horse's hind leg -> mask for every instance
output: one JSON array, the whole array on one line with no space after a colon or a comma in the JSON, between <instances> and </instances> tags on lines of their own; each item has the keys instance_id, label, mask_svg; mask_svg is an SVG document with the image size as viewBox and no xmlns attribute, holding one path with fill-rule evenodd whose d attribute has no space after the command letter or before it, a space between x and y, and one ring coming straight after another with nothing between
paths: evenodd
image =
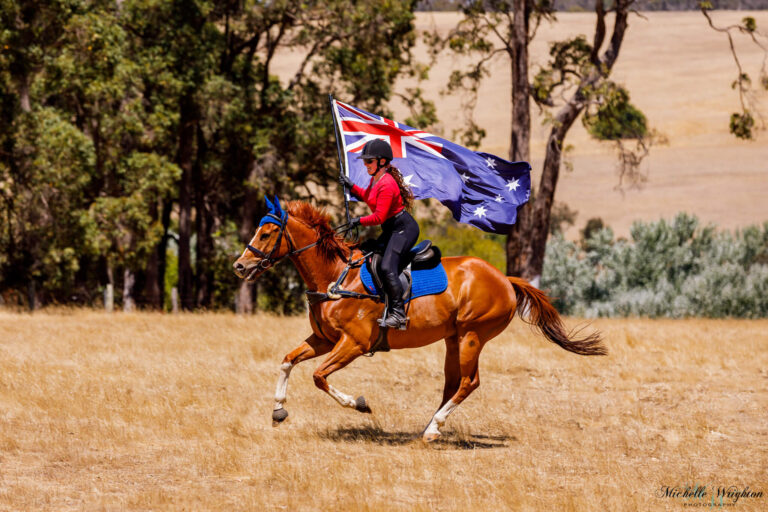
<instances>
[{"instance_id":1,"label":"horse's hind leg","mask_svg":"<svg viewBox=\"0 0 768 512\"><path fill-rule=\"evenodd\" d=\"M458 350L451 351L451 342L447 339L446 368L446 383L442 405L434 415L423 433L423 440L428 442L437 439L441 434L439 430L443 425L448 417L479 385L479 377L478 364L483 342L475 331L469 331L459 335ZM457 389L449 398L445 397L453 387L454 379L449 373L449 369L455 370L456 362L454 358L457 358L459 375Z\"/></svg>"},{"instance_id":2,"label":"horse's hind leg","mask_svg":"<svg viewBox=\"0 0 768 512\"><path fill-rule=\"evenodd\" d=\"M327 358L315 371L313 375L314 381L316 386L327 393L338 402L341 406L352 408L362 412L370 413L371 411L362 396L355 399L351 396L345 394L329 385L327 381L327 377L334 372L344 367L364 353L363 347L347 334L344 334L334 348Z\"/></svg>"},{"instance_id":3,"label":"horse's hind leg","mask_svg":"<svg viewBox=\"0 0 768 512\"><path fill-rule=\"evenodd\" d=\"M284 357L283 361L280 367L280 375L278 379L275 395L275 404L272 416L273 418L273 426L277 426L288 417L288 413L284 408L284 404L286 400L287 388L289 376L292 369L298 363L324 354L328 352L333 348L333 344L312 334L299 346Z\"/></svg>"}]
</instances>

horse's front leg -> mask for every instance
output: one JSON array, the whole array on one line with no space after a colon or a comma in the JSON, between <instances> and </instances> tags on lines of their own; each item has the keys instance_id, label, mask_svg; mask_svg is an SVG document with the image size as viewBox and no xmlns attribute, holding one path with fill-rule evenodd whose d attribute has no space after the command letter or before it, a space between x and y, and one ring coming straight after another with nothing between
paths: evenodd
<instances>
[{"instance_id":1,"label":"horse's front leg","mask_svg":"<svg viewBox=\"0 0 768 512\"><path fill-rule=\"evenodd\" d=\"M298 363L324 354L328 352L333 348L333 344L313 334L312 334L299 346L284 357L283 361L280 367L280 375L278 379L275 395L275 403L272 416L273 420L273 426L277 426L288 417L288 413L284 406L286 399L287 389L289 376L292 369Z\"/></svg>"},{"instance_id":2,"label":"horse's front leg","mask_svg":"<svg viewBox=\"0 0 768 512\"><path fill-rule=\"evenodd\" d=\"M352 408L360 412L369 413L372 411L366 403L365 399L361 396L356 399L330 386L327 381L327 377L334 372L344 367L365 352L363 345L359 343L347 334L343 334L340 340L336 345L327 358L315 371L313 375L315 385L322 390L326 392L338 402L341 406Z\"/></svg>"}]
</instances>

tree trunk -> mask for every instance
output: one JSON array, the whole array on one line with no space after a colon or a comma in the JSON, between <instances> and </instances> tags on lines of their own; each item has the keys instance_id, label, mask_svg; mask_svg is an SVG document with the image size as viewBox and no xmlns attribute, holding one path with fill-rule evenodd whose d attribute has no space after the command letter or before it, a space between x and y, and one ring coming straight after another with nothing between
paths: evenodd
<instances>
[{"instance_id":1,"label":"tree trunk","mask_svg":"<svg viewBox=\"0 0 768 512\"><path fill-rule=\"evenodd\" d=\"M157 280L161 293L161 300L160 307L164 309L166 288L165 280L167 265L167 255L168 241L170 236L169 232L172 209L173 204L170 198L165 198L163 202L162 220L163 226L163 236L157 248L157 254L159 259Z\"/></svg>"},{"instance_id":2,"label":"tree trunk","mask_svg":"<svg viewBox=\"0 0 768 512\"><path fill-rule=\"evenodd\" d=\"M530 0L513 0L514 15L513 24L511 28L511 47L509 52L511 60L512 106L512 121L509 157L513 161L530 161L530 85L528 77L528 36L530 13ZM517 221L508 235L506 247L507 259L507 275L522 276L528 279L533 278L527 270L527 263L531 258L532 247L527 243L532 223L532 209L530 205L534 197L532 193L529 203L519 208Z\"/></svg>"},{"instance_id":3,"label":"tree trunk","mask_svg":"<svg viewBox=\"0 0 768 512\"><path fill-rule=\"evenodd\" d=\"M197 307L208 307L211 303L213 276L212 260L214 251L212 234L213 224L213 216L210 206L206 200L208 189L201 164L204 160L206 148L202 130L198 125L197 134L197 144L198 152L196 162L193 168L193 185L195 193L195 202L196 212L195 223L197 239L196 280L197 289L195 302Z\"/></svg>"},{"instance_id":4,"label":"tree trunk","mask_svg":"<svg viewBox=\"0 0 768 512\"><path fill-rule=\"evenodd\" d=\"M236 302L236 314L252 314L255 310L255 284L243 280L241 283L237 293Z\"/></svg>"},{"instance_id":5,"label":"tree trunk","mask_svg":"<svg viewBox=\"0 0 768 512\"><path fill-rule=\"evenodd\" d=\"M145 270L145 292L147 304L150 308L157 310L162 309L163 303L163 287L159 279L161 254L160 249L164 245L162 237L153 251L150 253ZM150 207L150 215L153 222L157 222L159 215L157 203L153 203Z\"/></svg>"},{"instance_id":6,"label":"tree trunk","mask_svg":"<svg viewBox=\"0 0 768 512\"><path fill-rule=\"evenodd\" d=\"M597 57L605 39L604 9L601 0L595 1L596 22L592 58L595 65L594 69L582 79L577 89L555 117L547 143L545 159L538 190L532 192L528 203L519 209L517 222L509 234L507 245L507 274L521 276L538 286L542 271L551 216L551 212L561 164L563 143L567 132L583 109L586 91L591 91L603 80L607 78L618 56L627 26L627 16L632 0L618 0L614 11L616 18L611 39L602 57Z\"/></svg>"},{"instance_id":7,"label":"tree trunk","mask_svg":"<svg viewBox=\"0 0 768 512\"><path fill-rule=\"evenodd\" d=\"M528 38L530 11L529 0L513 0L514 18L512 27L511 47L509 51L511 62L512 101L511 110L512 125L509 156L512 161L530 161L530 86L528 76Z\"/></svg>"},{"instance_id":8,"label":"tree trunk","mask_svg":"<svg viewBox=\"0 0 768 512\"><path fill-rule=\"evenodd\" d=\"M180 123L179 144L177 162L182 171L179 187L179 219L178 286L182 310L191 310L194 305L193 273L191 266L191 248L190 243L192 223L192 183L193 161L197 116L191 91L182 97L180 103Z\"/></svg>"},{"instance_id":9,"label":"tree trunk","mask_svg":"<svg viewBox=\"0 0 768 512\"><path fill-rule=\"evenodd\" d=\"M136 277L134 272L126 266L123 273L123 312L131 312L135 310L135 301L133 297L133 291Z\"/></svg>"},{"instance_id":10,"label":"tree trunk","mask_svg":"<svg viewBox=\"0 0 768 512\"><path fill-rule=\"evenodd\" d=\"M27 75L20 78L19 91L19 95L20 107L23 112L27 113L31 112L31 106L29 88L28 79Z\"/></svg>"},{"instance_id":11,"label":"tree trunk","mask_svg":"<svg viewBox=\"0 0 768 512\"><path fill-rule=\"evenodd\" d=\"M28 290L27 288L28 302L29 310L33 312L39 307L39 303L37 293L37 288L36 281L31 277L28 282Z\"/></svg>"},{"instance_id":12,"label":"tree trunk","mask_svg":"<svg viewBox=\"0 0 768 512\"><path fill-rule=\"evenodd\" d=\"M251 186L251 184L255 185L261 182L260 176L263 171L255 162L252 162L250 174L248 179L249 185L247 186L242 213L242 220L239 231L240 240L245 244L249 243L254 234L256 225L255 221L259 211L258 194L255 186ZM252 313L256 310L255 303L257 293L255 284L242 281L236 300L236 312L239 314Z\"/></svg>"}]
</instances>

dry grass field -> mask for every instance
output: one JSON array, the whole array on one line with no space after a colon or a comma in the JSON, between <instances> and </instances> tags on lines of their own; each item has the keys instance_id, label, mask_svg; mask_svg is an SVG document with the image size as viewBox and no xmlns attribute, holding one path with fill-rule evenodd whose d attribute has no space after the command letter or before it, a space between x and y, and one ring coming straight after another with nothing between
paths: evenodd
<instances>
[{"instance_id":1,"label":"dry grass field","mask_svg":"<svg viewBox=\"0 0 768 512\"><path fill-rule=\"evenodd\" d=\"M344 409L314 387L311 376L316 362L301 363L292 373L288 393L289 420L278 428L270 426L273 395L281 357L309 333L307 319L270 316L119 314L61 310L30 314L0 312L0 510L579 510L682 510L701 501L656 496L661 486L739 486L762 491L763 498L740 498L730 510L768 510L768 321L706 320L598 320L591 325L604 333L610 356L591 359L568 353L536 334L518 319L485 349L480 365L481 387L448 419L442 440L428 446L416 439L439 403L442 386L443 344L362 358L329 379L336 388L353 395L364 394L374 411L371 416Z\"/></svg>"}]
</instances>

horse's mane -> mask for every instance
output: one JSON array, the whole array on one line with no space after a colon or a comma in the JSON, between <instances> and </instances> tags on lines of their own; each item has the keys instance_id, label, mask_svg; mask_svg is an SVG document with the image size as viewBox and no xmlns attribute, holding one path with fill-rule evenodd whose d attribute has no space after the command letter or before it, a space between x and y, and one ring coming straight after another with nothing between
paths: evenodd
<instances>
[{"instance_id":1,"label":"horse's mane","mask_svg":"<svg viewBox=\"0 0 768 512\"><path fill-rule=\"evenodd\" d=\"M343 236L336 233L330 223L330 215L323 209L318 209L305 201L292 201L287 204L286 210L289 214L299 219L314 229L320 237L321 241L319 245L320 251L324 258L328 260L332 260L337 256L346 260L349 256L354 244L345 241Z\"/></svg>"}]
</instances>

